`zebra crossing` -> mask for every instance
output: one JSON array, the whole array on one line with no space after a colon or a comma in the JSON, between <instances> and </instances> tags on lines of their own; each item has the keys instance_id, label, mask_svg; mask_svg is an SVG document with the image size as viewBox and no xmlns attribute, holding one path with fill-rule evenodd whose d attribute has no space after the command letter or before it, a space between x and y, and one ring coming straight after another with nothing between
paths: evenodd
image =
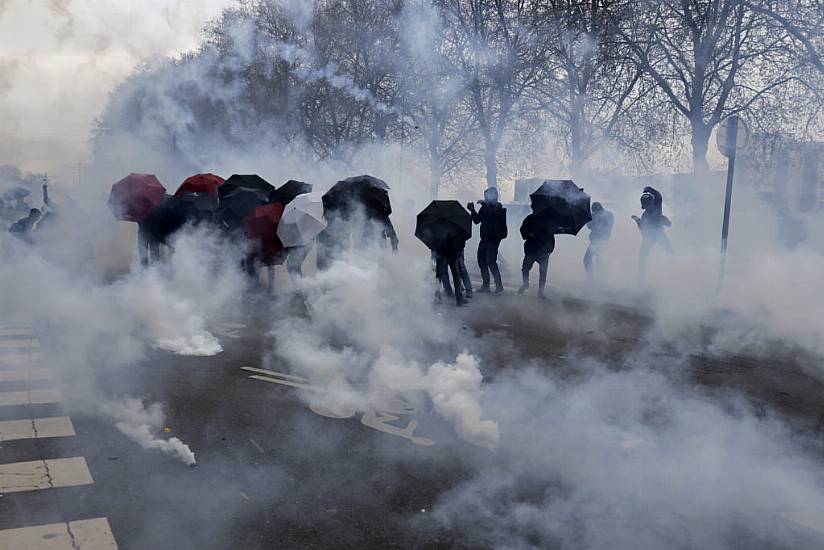
<instances>
[{"instance_id":1,"label":"zebra crossing","mask_svg":"<svg viewBox=\"0 0 824 550\"><path fill-rule=\"evenodd\" d=\"M57 457L50 456L21 462L8 462L8 456L16 442L54 438L67 438L76 436L73 423L68 416L35 417L30 410L35 406L60 404L62 400L53 372L44 365L39 340L27 326L0 325L0 411L21 411L16 418L0 419L0 495L33 491L51 491L61 487L74 487L94 484L94 479L83 456ZM117 546L107 518L94 518L58 523L40 523L34 518L22 525L0 530L0 549L31 550L116 550Z\"/></svg>"}]
</instances>

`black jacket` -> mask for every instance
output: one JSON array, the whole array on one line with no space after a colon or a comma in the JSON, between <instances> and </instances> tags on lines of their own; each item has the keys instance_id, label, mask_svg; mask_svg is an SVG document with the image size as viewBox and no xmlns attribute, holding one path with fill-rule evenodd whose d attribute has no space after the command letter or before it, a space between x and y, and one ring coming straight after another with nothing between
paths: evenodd
<instances>
[{"instance_id":1,"label":"black jacket","mask_svg":"<svg viewBox=\"0 0 824 550\"><path fill-rule=\"evenodd\" d=\"M521 235L524 240L524 251L526 255L536 256L540 256L553 253L555 245L555 239L551 223L544 217L536 216L533 212L525 218L521 226L520 231Z\"/></svg>"},{"instance_id":2,"label":"black jacket","mask_svg":"<svg viewBox=\"0 0 824 550\"><path fill-rule=\"evenodd\" d=\"M494 203L483 203L479 211L471 211L472 220L474 224L480 224L480 238L483 240L502 240L506 238L508 233L506 222L506 209L498 202Z\"/></svg>"}]
</instances>

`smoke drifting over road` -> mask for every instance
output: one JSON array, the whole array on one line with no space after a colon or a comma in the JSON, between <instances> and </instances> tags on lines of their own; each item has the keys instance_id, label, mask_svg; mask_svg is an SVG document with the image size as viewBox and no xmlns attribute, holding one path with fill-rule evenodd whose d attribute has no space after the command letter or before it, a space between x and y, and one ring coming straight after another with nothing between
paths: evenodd
<instances>
[{"instance_id":1,"label":"smoke drifting over road","mask_svg":"<svg viewBox=\"0 0 824 550\"><path fill-rule=\"evenodd\" d=\"M415 453L395 450L380 458L429 468L422 451L459 466L465 475L441 491L426 518L407 522L427 540L442 532L469 548L524 549L809 548L814 535L783 519L797 513L824 514L824 475L819 442L802 426L731 388L716 393L698 387L686 372L695 357L769 357L781 347L816 379L824 380L824 302L820 297L822 228L811 224L809 240L792 253L772 245L771 211L747 186L737 190L728 278L719 294L717 276L721 192L703 176L665 186L664 210L673 220L674 256L653 256L648 282L638 283L639 232L629 217L637 208L642 178L627 182L585 173L575 180L617 215L604 281L582 284L585 236L560 238L550 261L551 300L535 321L522 315L523 335L504 331L496 316L514 303L478 300L463 312L432 304L434 284L427 251L411 236L411 219L429 200L427 179L440 170L455 170L441 194L473 201L483 190L481 138L460 140L480 123L444 113L468 108L457 67L437 65L430 44L441 46L444 35L436 9L412 1L401 10L402 34L397 40L419 63L397 90L376 76L369 88L328 57L331 46L308 39L315 15L312 2L279 3L286 37L266 41L252 10L228 12L222 32L190 57L155 63L119 86L96 133L93 177L84 188L60 190L77 206L60 209L59 229L31 248L0 236L0 309L4 318L33 325L43 336L45 356L58 372L77 381L76 395L140 446L194 465L195 453L180 439L163 435L164 405L128 395L114 399L98 390L98 376L113 369L139 380L151 353L219 358L228 344L208 328L231 317L268 334L258 351L263 366L302 379L300 398L322 416L345 419L357 412L393 410L398 401L427 420L448 425L437 440L403 435L419 445ZM350 174L374 170L389 182L402 245L397 257L382 249L346 252L326 271L310 272L293 284L279 281L270 306L239 269L242 252L206 230L186 228L174 241L169 259L151 267L101 265L134 248L134 234L120 239L104 203L106 187L130 171L155 171L171 186L194 171L259 172L275 184L293 177L315 183L317 191ZM310 425L297 424L291 444L275 460L304 464L308 484L326 485L326 466L305 450L315 445L369 481L380 476L341 436L318 441ZM586 327L613 323L601 309L614 302L648 320L628 357L594 358ZM533 157L517 144L533 136L527 115L502 140L509 172L500 174L502 193L511 196L509 174L563 165L552 150ZM568 294L599 304L576 318L562 347L547 333L571 314L562 303ZM350 118L315 135L315 117L340 115L309 107L346 104ZM503 253L515 273L522 252L512 217ZM424 88L433 94L406 111L406 98L423 92L413 85L443 73L455 77ZM0 94L9 93L18 65L0 60ZM61 36L70 41L80 20L69 10ZM232 468L251 468L245 448L238 447ZM290 487L281 479L268 497L279 504ZM285 90L275 102L251 92L274 89ZM0 18L20 5L0 2ZM355 136L354 112L368 129ZM379 51L395 51L395 42L384 42ZM700 190L685 200L682 186ZM540 355L521 351L537 342ZM281 418L263 409L265 423ZM303 95L308 84L324 93ZM465 253L472 269L473 242Z\"/></svg>"},{"instance_id":2,"label":"smoke drifting over road","mask_svg":"<svg viewBox=\"0 0 824 550\"><path fill-rule=\"evenodd\" d=\"M165 416L161 404L153 403L146 407L143 400L129 397L120 402L104 403L100 408L101 412L115 420L117 428L124 434L145 449L155 449L174 457L186 464L192 466L196 464L195 455L188 446L176 437L161 439L156 436L165 426Z\"/></svg>"},{"instance_id":3,"label":"smoke drifting over road","mask_svg":"<svg viewBox=\"0 0 824 550\"><path fill-rule=\"evenodd\" d=\"M435 318L431 303L431 286L424 278L428 271L427 263L413 259L414 270L408 269L407 259L381 259L383 249L369 249L344 255L327 270L301 280L297 290L306 296L307 318L286 317L275 322L273 329L276 358L285 360L294 373L307 377L322 392L309 391L304 396L312 406L334 411L364 411L370 408L379 409L397 395L419 402L421 395L427 395L437 413L455 425L459 434L470 442L487 447L496 447L499 437L498 427L482 410L480 403L482 377L478 358L465 351L459 352L454 360L440 361L432 349L443 348L459 334L445 319Z\"/></svg>"}]
</instances>

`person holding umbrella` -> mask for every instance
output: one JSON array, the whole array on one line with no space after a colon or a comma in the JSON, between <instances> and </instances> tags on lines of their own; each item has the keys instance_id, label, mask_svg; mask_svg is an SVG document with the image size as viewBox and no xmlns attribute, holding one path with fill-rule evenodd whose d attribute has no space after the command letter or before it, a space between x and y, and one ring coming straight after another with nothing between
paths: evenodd
<instances>
[{"instance_id":1,"label":"person holding umbrella","mask_svg":"<svg viewBox=\"0 0 824 550\"><path fill-rule=\"evenodd\" d=\"M550 219L535 212L535 208L533 204L533 212L526 217L521 225L520 232L524 242L524 259L522 265L522 272L523 282L517 293L522 294L530 287L529 279L532 266L537 263L539 267L539 282L538 295L539 299L545 299L545 289L548 272L548 260L555 247L555 238L552 223Z\"/></svg>"},{"instance_id":2,"label":"person holding umbrella","mask_svg":"<svg viewBox=\"0 0 824 550\"><path fill-rule=\"evenodd\" d=\"M529 272L534 263L539 263L539 297L543 299L548 269L548 259L555 246L555 234L576 235L592 218L589 196L571 180L545 180L541 186L530 195L532 213L525 219L520 231L524 241L525 258L522 266L523 284L519 290L523 294L529 287Z\"/></svg>"},{"instance_id":3,"label":"person holding umbrella","mask_svg":"<svg viewBox=\"0 0 824 550\"><path fill-rule=\"evenodd\" d=\"M642 240L639 258L639 279L643 282L646 276L646 269L649 256L654 247L659 246L670 255L673 251L672 246L665 232L665 228L670 227L672 222L663 214L663 199L661 193L652 187L648 186L643 189L640 201L643 212L641 217L633 215L632 217L641 232Z\"/></svg>"},{"instance_id":4,"label":"person holding umbrella","mask_svg":"<svg viewBox=\"0 0 824 550\"><path fill-rule=\"evenodd\" d=\"M490 293L490 271L496 284L495 294L503 293L503 285L497 261L500 242L507 237L506 210L498 200L498 193L496 187L491 187L484 191L484 199L477 202L482 206L477 212L473 203L467 203L473 224L480 224L480 241L477 254L478 264L481 271L482 285L478 293Z\"/></svg>"},{"instance_id":5,"label":"person holding umbrella","mask_svg":"<svg viewBox=\"0 0 824 550\"><path fill-rule=\"evenodd\" d=\"M327 225L325 220L322 199L320 193L304 193L293 198L285 208L283 215L278 225L277 234L287 251L286 266L291 279L295 283L302 275L302 266L311 249L312 242L321 234Z\"/></svg>"},{"instance_id":6,"label":"person holding umbrella","mask_svg":"<svg viewBox=\"0 0 824 550\"><path fill-rule=\"evenodd\" d=\"M436 278L448 295L451 289L449 283L449 272L451 272L454 286L454 294L457 306L461 306L467 303L464 297L459 259L462 254L467 240L471 237L472 225L472 218L459 202L452 200L435 200L417 215L415 236L419 239L431 250L435 264Z\"/></svg>"}]
</instances>

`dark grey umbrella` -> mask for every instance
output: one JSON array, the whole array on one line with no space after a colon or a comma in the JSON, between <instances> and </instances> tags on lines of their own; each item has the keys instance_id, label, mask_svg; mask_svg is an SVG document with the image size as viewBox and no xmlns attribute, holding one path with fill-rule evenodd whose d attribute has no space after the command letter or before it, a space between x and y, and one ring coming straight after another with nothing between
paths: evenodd
<instances>
[{"instance_id":1,"label":"dark grey umbrella","mask_svg":"<svg viewBox=\"0 0 824 550\"><path fill-rule=\"evenodd\" d=\"M571 180L546 180L537 190L530 195L534 212L549 223L553 228L553 233L576 235L591 220L590 197Z\"/></svg>"}]
</instances>

